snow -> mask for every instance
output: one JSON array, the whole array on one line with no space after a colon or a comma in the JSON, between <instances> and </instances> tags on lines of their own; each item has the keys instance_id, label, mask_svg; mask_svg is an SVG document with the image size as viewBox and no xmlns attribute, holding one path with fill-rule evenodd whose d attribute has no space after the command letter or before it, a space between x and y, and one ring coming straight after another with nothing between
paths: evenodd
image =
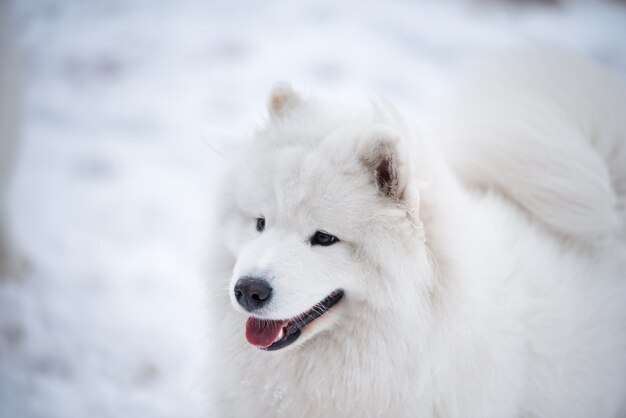
<instances>
[{"instance_id":1,"label":"snow","mask_svg":"<svg viewBox=\"0 0 626 418\"><path fill-rule=\"evenodd\" d=\"M20 276L0 281L0 417L199 417L206 410L205 377L212 372L205 367L207 330L204 300L207 280L204 255L216 175L225 159L264 119L266 95L274 82L285 79L307 92L350 103L384 94L419 125L419 113L462 75L464 66L484 55L522 45L546 43L568 47L598 59L626 78L626 7L615 2L562 2L556 6L478 1L394 1L227 1L101 0L24 0L15 3L12 19L17 24L18 44L23 54L26 104L24 133L10 197L11 225L28 266Z\"/></svg>"}]
</instances>

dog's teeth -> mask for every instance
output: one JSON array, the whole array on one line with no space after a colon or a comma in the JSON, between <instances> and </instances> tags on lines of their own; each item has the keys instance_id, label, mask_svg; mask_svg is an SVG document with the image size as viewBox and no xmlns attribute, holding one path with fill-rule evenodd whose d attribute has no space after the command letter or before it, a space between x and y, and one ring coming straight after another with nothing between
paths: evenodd
<instances>
[{"instance_id":1,"label":"dog's teeth","mask_svg":"<svg viewBox=\"0 0 626 418\"><path fill-rule=\"evenodd\" d=\"M275 342L281 340L284 336L284 328L281 328L281 329L278 335L275 340Z\"/></svg>"}]
</instances>

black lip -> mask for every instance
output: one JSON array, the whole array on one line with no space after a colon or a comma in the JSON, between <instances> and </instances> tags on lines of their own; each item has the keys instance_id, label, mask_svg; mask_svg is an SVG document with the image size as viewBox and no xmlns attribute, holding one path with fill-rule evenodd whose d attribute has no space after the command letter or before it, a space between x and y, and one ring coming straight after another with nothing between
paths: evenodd
<instances>
[{"instance_id":1,"label":"black lip","mask_svg":"<svg viewBox=\"0 0 626 418\"><path fill-rule=\"evenodd\" d=\"M304 327L308 324L320 317L341 300L344 294L343 289L338 289L331 293L331 294L308 311L296 317L297 319L287 327L286 334L283 338L269 346L261 349L267 351L275 351L288 346L297 340L301 334Z\"/></svg>"}]
</instances>

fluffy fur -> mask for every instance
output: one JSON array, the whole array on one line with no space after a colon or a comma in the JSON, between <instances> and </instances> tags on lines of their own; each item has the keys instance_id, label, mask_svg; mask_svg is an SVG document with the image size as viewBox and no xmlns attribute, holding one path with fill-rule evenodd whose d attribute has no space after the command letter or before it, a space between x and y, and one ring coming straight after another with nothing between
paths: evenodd
<instances>
[{"instance_id":1,"label":"fluffy fur","mask_svg":"<svg viewBox=\"0 0 626 418\"><path fill-rule=\"evenodd\" d=\"M284 84L278 85L270 97L268 123L231 163L224 177L216 227L211 280L213 391L216 417L625 417L626 409L626 235L624 231L626 192L626 92L608 73L581 59L551 51L509 57L457 96L439 117L420 125L420 134L413 133L390 104L375 104L368 110L351 112L303 96ZM292 346L270 353L250 345L244 336L246 317L232 297L234 282L246 275L267 277L275 291L270 305L256 316L281 320L305 312L335 289L344 289L344 299L308 327ZM307 239L318 229L336 235L341 241L329 247L312 247ZM258 216L266 219L265 231L258 232L254 225Z\"/></svg>"}]
</instances>

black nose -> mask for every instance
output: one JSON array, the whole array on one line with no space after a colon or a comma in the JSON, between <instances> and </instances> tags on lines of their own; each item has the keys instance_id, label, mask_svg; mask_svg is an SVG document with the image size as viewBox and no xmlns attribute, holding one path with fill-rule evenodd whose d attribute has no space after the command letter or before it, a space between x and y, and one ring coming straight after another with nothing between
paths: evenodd
<instances>
[{"instance_id":1,"label":"black nose","mask_svg":"<svg viewBox=\"0 0 626 418\"><path fill-rule=\"evenodd\" d=\"M234 288L234 295L240 305L246 310L251 312L264 306L269 300L271 296L272 289L266 280L257 278L245 277L241 277L237 282Z\"/></svg>"}]
</instances>

